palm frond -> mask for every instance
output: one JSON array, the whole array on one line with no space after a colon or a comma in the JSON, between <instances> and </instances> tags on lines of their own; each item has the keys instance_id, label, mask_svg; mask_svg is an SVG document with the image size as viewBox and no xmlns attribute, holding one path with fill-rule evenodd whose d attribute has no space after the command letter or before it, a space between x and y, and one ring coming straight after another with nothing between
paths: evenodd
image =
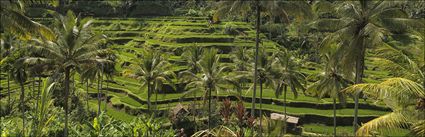
<instances>
[{"instance_id":1,"label":"palm frond","mask_svg":"<svg viewBox=\"0 0 425 137\"><path fill-rule=\"evenodd\" d=\"M373 135L374 132L382 130L385 128L385 129L392 128L401 128L405 126L406 126L406 119L401 113L397 112L393 112L379 117L368 122L364 124L356 131L356 135L359 136L368 136Z\"/></svg>"}]
</instances>

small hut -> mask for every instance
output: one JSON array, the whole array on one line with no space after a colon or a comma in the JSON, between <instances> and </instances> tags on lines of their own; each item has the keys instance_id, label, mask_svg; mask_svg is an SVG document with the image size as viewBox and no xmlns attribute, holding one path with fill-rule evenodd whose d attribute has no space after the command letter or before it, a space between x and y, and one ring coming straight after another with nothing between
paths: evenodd
<instances>
[{"instance_id":1,"label":"small hut","mask_svg":"<svg viewBox=\"0 0 425 137\"><path fill-rule=\"evenodd\" d=\"M176 116L180 114L188 114L189 113L188 109L183 106L183 105L179 103L172 109L172 113L175 117Z\"/></svg>"},{"instance_id":2,"label":"small hut","mask_svg":"<svg viewBox=\"0 0 425 137\"><path fill-rule=\"evenodd\" d=\"M287 127L288 131L296 134L301 132L302 131L301 128L298 127L299 119L298 117L290 116L287 115L286 117ZM281 121L285 120L285 116L284 114L272 113L271 112L270 117L273 120L283 120Z\"/></svg>"}]
</instances>

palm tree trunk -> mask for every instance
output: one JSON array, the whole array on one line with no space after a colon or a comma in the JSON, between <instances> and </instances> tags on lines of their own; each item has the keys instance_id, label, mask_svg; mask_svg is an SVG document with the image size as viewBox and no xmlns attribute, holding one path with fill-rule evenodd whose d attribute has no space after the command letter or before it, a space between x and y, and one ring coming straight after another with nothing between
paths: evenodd
<instances>
[{"instance_id":1,"label":"palm tree trunk","mask_svg":"<svg viewBox=\"0 0 425 137\"><path fill-rule=\"evenodd\" d=\"M70 76L70 68L66 68L65 71L65 108L64 106L65 110L65 122L64 133L64 137L67 137L68 135L68 112L69 114L68 105L69 90L70 86L69 88Z\"/></svg>"},{"instance_id":2,"label":"palm tree trunk","mask_svg":"<svg viewBox=\"0 0 425 137\"><path fill-rule=\"evenodd\" d=\"M211 94L211 88L208 88L208 131L211 131L211 97L212 99Z\"/></svg>"},{"instance_id":3,"label":"palm tree trunk","mask_svg":"<svg viewBox=\"0 0 425 137\"><path fill-rule=\"evenodd\" d=\"M32 95L33 93L34 94L35 88L35 77L32 77ZM33 96L34 96L34 95L33 95Z\"/></svg>"},{"instance_id":4,"label":"palm tree trunk","mask_svg":"<svg viewBox=\"0 0 425 137\"><path fill-rule=\"evenodd\" d=\"M8 75L7 78L7 83L8 97L8 108L11 109L12 107L11 102L11 98L10 94L11 96L10 89L10 76L11 74L9 69L7 75Z\"/></svg>"},{"instance_id":5,"label":"palm tree trunk","mask_svg":"<svg viewBox=\"0 0 425 137\"><path fill-rule=\"evenodd\" d=\"M98 78L97 85L98 89L98 93L97 91L98 97L98 108L97 115L100 116L101 106L101 101L100 88L101 88L100 85L100 80L101 78L99 73Z\"/></svg>"},{"instance_id":6,"label":"palm tree trunk","mask_svg":"<svg viewBox=\"0 0 425 137\"><path fill-rule=\"evenodd\" d=\"M89 111L89 81L87 78L86 85L86 101L87 107L87 111Z\"/></svg>"},{"instance_id":7,"label":"palm tree trunk","mask_svg":"<svg viewBox=\"0 0 425 137\"><path fill-rule=\"evenodd\" d=\"M196 114L197 109L196 111L197 106L196 108L197 102L196 104L197 100L196 91L194 91L194 101L193 116L193 121L196 122L196 121L197 112ZM197 124L194 124L195 128L195 131L197 131Z\"/></svg>"},{"instance_id":8,"label":"palm tree trunk","mask_svg":"<svg viewBox=\"0 0 425 137\"><path fill-rule=\"evenodd\" d=\"M259 42L260 42L259 38L260 28L260 9L259 0L256 0L256 18L257 16L256 23L256 38L255 55L254 72L254 77L253 81L254 83L252 99L252 103L251 116L255 117L255 111L256 93L257 74L258 60Z\"/></svg>"},{"instance_id":9,"label":"palm tree trunk","mask_svg":"<svg viewBox=\"0 0 425 137\"><path fill-rule=\"evenodd\" d=\"M106 90L104 90L105 102L105 106L104 110L106 113L107 110L108 98L107 94L108 90ZM106 80L106 85L107 89L109 88L109 85L107 81ZM106 79L108 79L107 77Z\"/></svg>"},{"instance_id":10,"label":"palm tree trunk","mask_svg":"<svg viewBox=\"0 0 425 137\"><path fill-rule=\"evenodd\" d=\"M334 128L333 126L334 130L333 133L334 137L336 137L336 100L337 99L333 98L333 115L334 117L333 118L334 122L333 120L333 124Z\"/></svg>"},{"instance_id":11,"label":"palm tree trunk","mask_svg":"<svg viewBox=\"0 0 425 137\"><path fill-rule=\"evenodd\" d=\"M151 112L151 103L150 99L151 95L151 85L149 80L148 85L148 96L147 100L148 106L148 111Z\"/></svg>"},{"instance_id":12,"label":"palm tree trunk","mask_svg":"<svg viewBox=\"0 0 425 137\"><path fill-rule=\"evenodd\" d=\"M41 77L38 77L39 81L38 82L38 88L37 92L36 101L35 113L39 112L38 111L38 106L40 94L40 84L41 86L40 80L41 82Z\"/></svg>"},{"instance_id":13,"label":"palm tree trunk","mask_svg":"<svg viewBox=\"0 0 425 137\"><path fill-rule=\"evenodd\" d=\"M23 81L20 81L21 92L20 99L21 104L19 105L21 105L22 117L22 125L23 123L22 128L22 135L25 136L25 111L24 104L25 92L24 85Z\"/></svg>"},{"instance_id":14,"label":"palm tree trunk","mask_svg":"<svg viewBox=\"0 0 425 137\"><path fill-rule=\"evenodd\" d=\"M356 64L355 83L357 84L362 83L362 79L364 71L364 67L365 51L365 47L363 46L363 42L360 42L361 46L359 46L361 51L359 56L357 60L356 59ZM360 90L359 92L355 94L354 99L355 103L354 112L354 120L353 122L354 136L356 136L356 132L358 128L358 108L359 100Z\"/></svg>"},{"instance_id":15,"label":"palm tree trunk","mask_svg":"<svg viewBox=\"0 0 425 137\"><path fill-rule=\"evenodd\" d=\"M158 103L156 102L158 102L157 98L158 92L157 90L153 90L155 91L155 114L157 114L158 110Z\"/></svg>"},{"instance_id":16,"label":"palm tree trunk","mask_svg":"<svg viewBox=\"0 0 425 137\"><path fill-rule=\"evenodd\" d=\"M285 114L284 118L285 122L284 120L284 129L283 134L285 135L286 134L287 126L287 119L286 121L287 117L287 109L286 105L287 93L287 87L285 84L284 89L284 95L283 93L284 99L283 105L284 107L284 116Z\"/></svg>"},{"instance_id":17,"label":"palm tree trunk","mask_svg":"<svg viewBox=\"0 0 425 137\"><path fill-rule=\"evenodd\" d=\"M262 115L263 117L262 112L262 94L263 84L261 79L259 79L260 89L260 101L259 99L260 106L259 113L260 111L259 116L260 119L259 124L260 124L259 131L259 136L261 137L262 135L262 127L263 129L262 124Z\"/></svg>"}]
</instances>

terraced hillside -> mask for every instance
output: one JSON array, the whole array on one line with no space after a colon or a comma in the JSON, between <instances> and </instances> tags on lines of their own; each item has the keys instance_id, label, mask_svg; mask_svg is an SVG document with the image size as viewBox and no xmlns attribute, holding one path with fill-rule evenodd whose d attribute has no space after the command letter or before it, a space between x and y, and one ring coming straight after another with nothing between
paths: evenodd
<instances>
[{"instance_id":1,"label":"terraced hillside","mask_svg":"<svg viewBox=\"0 0 425 137\"><path fill-rule=\"evenodd\" d=\"M118 72L114 77L112 81L104 81L103 88L103 95L107 94L107 103L103 103L102 106L107 108L107 113L112 116L122 120L129 121L135 116L147 110L147 93L144 89L140 89L140 83L138 80L122 76L123 68L129 64L132 60L137 60L142 49L146 47L153 47L162 50L165 55L173 65L172 70L177 73L188 68L181 56L184 47L191 46L213 47L219 49L222 63L231 63L230 52L233 48L242 46L247 47L253 47L255 33L253 25L243 22L231 22L238 33L231 35L224 33L225 29L229 22L223 22L219 24L209 24L207 18L201 17L177 17L122 18L98 18L93 22L94 30L106 34L111 41L110 48L114 50L118 57L118 62L115 67ZM288 114L301 117L301 123L312 128L317 124L323 124L324 128L332 125L332 100L328 98L318 100L317 98L301 95L297 98L290 94L288 96ZM160 92L153 104L157 103L160 110L167 111L172 107L179 103L188 104L196 103L200 109L202 102L200 90L196 97L192 95L181 98L184 92L181 87L178 91L160 91ZM367 100L361 100L359 115L360 122L365 122L384 114L390 110L377 103L371 102ZM283 113L282 97L276 98L272 89L265 89L263 93L263 108L266 113L275 112ZM337 117L339 128L345 128L352 124L353 114L353 102L350 98L345 108L339 107L337 111ZM377 67L378 69L370 70L366 70L366 81L377 82L389 76L388 72L379 70L378 63L371 59L368 59L366 64L371 68ZM97 107L96 97L97 95L97 87L96 83L91 83L88 91L90 98L89 104L94 111ZM261 35L262 39L261 46L270 49L277 47L276 43L269 40L263 35ZM251 100L252 90L247 90L242 96L246 107L249 109ZM237 98L228 92L221 92L218 96L222 98L228 97L234 100ZM307 75L320 71L318 70L305 67L301 70ZM87 88L85 84L77 82L76 86L84 90ZM18 88L18 84L12 82L11 86L13 91L16 92ZM1 80L1 87L7 87L6 80ZM2 97L6 95L6 90L2 89L1 92ZM79 82L79 76L77 75L74 80Z\"/></svg>"}]
</instances>

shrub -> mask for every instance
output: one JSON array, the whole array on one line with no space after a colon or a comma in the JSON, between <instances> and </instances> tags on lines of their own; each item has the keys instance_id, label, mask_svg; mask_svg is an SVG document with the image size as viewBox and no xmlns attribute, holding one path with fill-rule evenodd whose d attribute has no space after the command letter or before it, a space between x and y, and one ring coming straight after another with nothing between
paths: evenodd
<instances>
[{"instance_id":1,"label":"shrub","mask_svg":"<svg viewBox=\"0 0 425 137\"><path fill-rule=\"evenodd\" d=\"M223 33L225 34L232 35L236 35L240 32L237 30L237 26L233 23L229 22L230 23L226 23L224 27Z\"/></svg>"}]
</instances>

